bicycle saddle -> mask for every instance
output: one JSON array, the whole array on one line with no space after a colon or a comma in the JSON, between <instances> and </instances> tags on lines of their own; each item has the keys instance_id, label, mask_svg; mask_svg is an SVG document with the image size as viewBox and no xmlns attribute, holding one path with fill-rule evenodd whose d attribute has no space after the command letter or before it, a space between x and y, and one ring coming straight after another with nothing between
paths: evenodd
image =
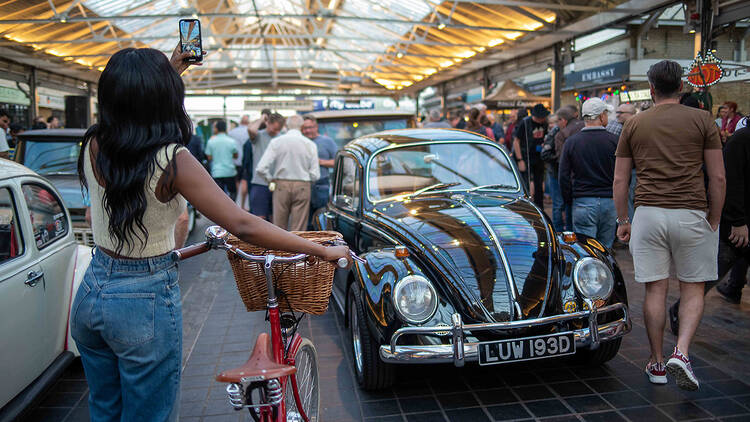
<instances>
[{"instance_id":1,"label":"bicycle saddle","mask_svg":"<svg viewBox=\"0 0 750 422\"><path fill-rule=\"evenodd\" d=\"M296 367L277 363L270 356L270 336L266 333L261 333L257 339L251 355L247 362L240 367L221 372L215 377L216 381L228 383L239 383L245 381L260 381L288 376L296 373Z\"/></svg>"}]
</instances>

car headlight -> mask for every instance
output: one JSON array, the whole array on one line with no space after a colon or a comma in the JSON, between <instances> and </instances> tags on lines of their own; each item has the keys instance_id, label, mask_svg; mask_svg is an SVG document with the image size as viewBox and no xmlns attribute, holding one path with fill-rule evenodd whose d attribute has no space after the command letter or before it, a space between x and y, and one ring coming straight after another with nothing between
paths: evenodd
<instances>
[{"instance_id":1,"label":"car headlight","mask_svg":"<svg viewBox=\"0 0 750 422\"><path fill-rule=\"evenodd\" d=\"M578 290L585 298L594 300L599 299L607 299L612 292L614 285L614 279L612 273L605 263L598 259L590 257L586 257L581 259L577 262L573 272L573 280Z\"/></svg>"},{"instance_id":2,"label":"car headlight","mask_svg":"<svg viewBox=\"0 0 750 422\"><path fill-rule=\"evenodd\" d=\"M408 275L396 283L393 293L395 307L401 317L407 322L414 324L420 324L426 322L433 316L437 309L438 299L437 294L431 282L421 275Z\"/></svg>"}]
</instances>

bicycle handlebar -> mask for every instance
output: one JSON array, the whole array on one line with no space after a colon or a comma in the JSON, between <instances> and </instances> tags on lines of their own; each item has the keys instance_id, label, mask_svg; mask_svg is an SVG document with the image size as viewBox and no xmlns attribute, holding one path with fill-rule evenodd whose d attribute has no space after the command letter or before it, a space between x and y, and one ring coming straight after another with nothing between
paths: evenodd
<instances>
[{"instance_id":1,"label":"bicycle handlebar","mask_svg":"<svg viewBox=\"0 0 750 422\"><path fill-rule=\"evenodd\" d=\"M227 233L223 228L216 226L212 226L206 229L206 241L175 250L174 251L179 260L187 259L206 252L212 249L223 249L231 251L243 259L254 262L263 263L267 260L267 255L251 255L234 246L227 244L225 240ZM289 257L274 256L271 263L285 263L298 262L312 257L305 254L299 254ZM346 268L348 265L348 260L343 257L337 260L336 265L341 268ZM363 263L367 263L364 259L357 256L354 252L350 251L350 255L352 259ZM346 245L346 242L338 242L342 245Z\"/></svg>"}]
</instances>

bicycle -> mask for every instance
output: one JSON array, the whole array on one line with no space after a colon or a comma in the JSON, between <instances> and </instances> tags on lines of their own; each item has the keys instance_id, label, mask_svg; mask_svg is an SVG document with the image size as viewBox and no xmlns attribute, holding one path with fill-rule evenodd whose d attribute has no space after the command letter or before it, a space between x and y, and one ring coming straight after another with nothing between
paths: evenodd
<instances>
[{"instance_id":1,"label":"bicycle","mask_svg":"<svg viewBox=\"0 0 750 422\"><path fill-rule=\"evenodd\" d=\"M255 422L318 422L320 396L316 349L311 341L297 333L297 326L302 319L280 312L272 271L274 264L291 264L300 263L311 258L304 254L285 257L272 255L251 255L227 242L228 232L219 226L212 226L206 229L206 241L174 251L181 261L213 249L222 249L232 253L244 260L263 264L265 279L268 291L266 309L272 334L260 333L248 361L240 367L221 372L215 379L229 384L226 388L231 406L238 411L247 408ZM348 267L347 258L340 258L336 265L340 268ZM361 258L351 253L352 259L363 262Z\"/></svg>"}]
</instances>

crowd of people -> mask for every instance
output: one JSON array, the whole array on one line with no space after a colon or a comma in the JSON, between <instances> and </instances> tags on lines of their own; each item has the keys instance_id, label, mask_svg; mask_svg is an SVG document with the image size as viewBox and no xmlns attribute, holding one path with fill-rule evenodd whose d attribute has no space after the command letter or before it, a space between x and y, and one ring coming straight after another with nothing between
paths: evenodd
<instances>
[{"instance_id":1,"label":"crowd of people","mask_svg":"<svg viewBox=\"0 0 750 422\"><path fill-rule=\"evenodd\" d=\"M16 145L18 141L18 136L28 129L21 124L12 121L12 116L6 110L0 109L0 129L2 132L0 135L0 158L10 159L10 152ZM62 127L59 118L55 116L51 116L46 119L39 117L35 118L30 129L34 130L41 129L56 129Z\"/></svg>"},{"instance_id":2,"label":"crowd of people","mask_svg":"<svg viewBox=\"0 0 750 422\"><path fill-rule=\"evenodd\" d=\"M320 133L315 117L295 115L286 118L280 114L269 110L263 110L259 119L251 122L248 115L241 116L239 125L228 131L226 121L220 120L213 123L213 134L203 148L199 140L194 144L195 148L188 147L197 159L204 162L216 184L234 201L238 201L243 209L286 230L301 231L311 227L313 213L327 204L329 198L330 184L329 172L334 165L334 158L338 148L333 139Z\"/></svg>"},{"instance_id":3,"label":"crowd of people","mask_svg":"<svg viewBox=\"0 0 750 422\"><path fill-rule=\"evenodd\" d=\"M719 106L715 117L711 115L700 93L683 92L683 70L677 62L665 60L652 66L648 72L653 106L639 111L630 103L620 104L617 109L598 98L587 99L581 106L563 106L551 114L541 103L527 110L514 111L503 125L491 121L482 106L471 109L465 119L461 114L443 121L439 113L433 112L424 127L455 127L481 134L503 145L514 160L535 203L542 209L545 193L552 198L552 224L557 231L573 231L596 239L605 247L612 247L615 240L628 245L633 258L636 282L645 284L644 315L651 352L645 371L650 381L656 384L666 383L668 371L682 389L695 390L700 387L689 360L689 347L703 314L704 294L731 272L729 279L716 287L720 294L731 303L739 304L750 258L748 226L750 218L750 128L734 102L727 102ZM666 303L671 267L679 281L681 299L667 310ZM677 336L677 344L667 360L663 355L663 334L668 312L671 331Z\"/></svg>"}]
</instances>

